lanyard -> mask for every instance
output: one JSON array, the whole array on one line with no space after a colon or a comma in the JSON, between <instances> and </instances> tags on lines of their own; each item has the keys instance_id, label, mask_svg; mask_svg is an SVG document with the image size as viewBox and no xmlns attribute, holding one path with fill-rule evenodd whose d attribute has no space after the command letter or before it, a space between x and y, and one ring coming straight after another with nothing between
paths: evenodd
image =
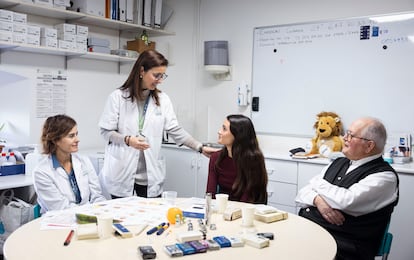
<instances>
[{"instance_id":1,"label":"lanyard","mask_svg":"<svg viewBox=\"0 0 414 260\"><path fill-rule=\"evenodd\" d=\"M143 127L145 119L146 112L148 107L149 101L151 94L150 92L149 95L147 97L143 107L143 111L142 116L139 117L139 132L141 135Z\"/></svg>"},{"instance_id":2,"label":"lanyard","mask_svg":"<svg viewBox=\"0 0 414 260\"><path fill-rule=\"evenodd\" d=\"M78 204L80 203L82 199L81 198L80 190L78 185L77 182L74 172L73 168L68 176L69 176L70 185L75 196L76 200L76 204Z\"/></svg>"}]
</instances>

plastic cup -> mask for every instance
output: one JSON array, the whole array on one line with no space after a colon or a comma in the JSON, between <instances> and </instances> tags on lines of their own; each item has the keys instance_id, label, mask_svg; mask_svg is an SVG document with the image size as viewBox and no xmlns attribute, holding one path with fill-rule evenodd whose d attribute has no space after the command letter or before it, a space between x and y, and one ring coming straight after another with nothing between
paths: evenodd
<instances>
[{"instance_id":1,"label":"plastic cup","mask_svg":"<svg viewBox=\"0 0 414 260\"><path fill-rule=\"evenodd\" d=\"M113 231L112 224L113 226L113 217L110 215L100 215L97 217L98 231L99 237L103 239L110 237L112 235Z\"/></svg>"},{"instance_id":2,"label":"plastic cup","mask_svg":"<svg viewBox=\"0 0 414 260\"><path fill-rule=\"evenodd\" d=\"M228 198L228 194L217 194L215 195L217 211L219 214L223 214L225 211L227 206Z\"/></svg>"},{"instance_id":3,"label":"plastic cup","mask_svg":"<svg viewBox=\"0 0 414 260\"><path fill-rule=\"evenodd\" d=\"M177 197L177 192L175 191L165 191L162 193L162 197L167 204L171 205L175 205L175 201Z\"/></svg>"},{"instance_id":4,"label":"plastic cup","mask_svg":"<svg viewBox=\"0 0 414 260\"><path fill-rule=\"evenodd\" d=\"M246 206L242 208L242 226L246 227L250 227L253 226L254 222L254 220L255 206Z\"/></svg>"}]
</instances>

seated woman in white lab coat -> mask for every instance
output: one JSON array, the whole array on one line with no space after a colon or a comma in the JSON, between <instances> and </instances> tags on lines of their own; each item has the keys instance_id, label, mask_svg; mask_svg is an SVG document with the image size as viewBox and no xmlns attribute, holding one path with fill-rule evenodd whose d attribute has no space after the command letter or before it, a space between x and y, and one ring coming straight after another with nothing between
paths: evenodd
<instances>
[{"instance_id":1,"label":"seated woman in white lab coat","mask_svg":"<svg viewBox=\"0 0 414 260\"><path fill-rule=\"evenodd\" d=\"M70 117L65 115L57 115L47 118L44 124L41 140L45 156L40 161L33 171L34 187L38 197L38 202L41 207L43 213L50 210L61 210L84 204L97 202L106 200L102 193L97 174L89 158L77 154L79 141L76 121Z\"/></svg>"}]
</instances>

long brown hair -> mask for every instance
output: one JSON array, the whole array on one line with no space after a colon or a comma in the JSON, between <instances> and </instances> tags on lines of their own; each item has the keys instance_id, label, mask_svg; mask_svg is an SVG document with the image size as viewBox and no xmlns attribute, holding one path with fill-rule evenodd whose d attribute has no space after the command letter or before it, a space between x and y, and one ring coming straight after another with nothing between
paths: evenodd
<instances>
[{"instance_id":1,"label":"long brown hair","mask_svg":"<svg viewBox=\"0 0 414 260\"><path fill-rule=\"evenodd\" d=\"M56 153L57 147L56 142L65 136L77 125L74 119L66 115L61 114L59 115L51 116L47 118L43 126L43 129L41 137L41 141L43 149L43 154L52 154Z\"/></svg>"},{"instance_id":2,"label":"long brown hair","mask_svg":"<svg viewBox=\"0 0 414 260\"><path fill-rule=\"evenodd\" d=\"M239 198L246 192L251 203L267 203L267 188L268 178L263 155L259 147L253 124L249 118L243 115L237 115L231 115L227 116L227 119L230 123L230 131L234 137L234 141L232 145L232 157L235 162L237 169L237 176L232 187L232 192L234 197ZM216 162L215 167L218 169L221 162L228 153L227 148L224 146Z\"/></svg>"},{"instance_id":3,"label":"long brown hair","mask_svg":"<svg viewBox=\"0 0 414 260\"><path fill-rule=\"evenodd\" d=\"M144 98L142 93L143 89L142 83L142 79L140 76L140 71L142 67L145 72L155 67L164 66L168 66L168 60L160 53L154 50L148 50L141 53L138 58L133 67L127 79L124 83L119 89L124 90L128 90L129 94L130 95L126 98L131 100L132 103L136 100L143 100ZM156 105L159 106L160 104L158 95L161 91L157 88L151 92L151 94L155 100Z\"/></svg>"}]
</instances>

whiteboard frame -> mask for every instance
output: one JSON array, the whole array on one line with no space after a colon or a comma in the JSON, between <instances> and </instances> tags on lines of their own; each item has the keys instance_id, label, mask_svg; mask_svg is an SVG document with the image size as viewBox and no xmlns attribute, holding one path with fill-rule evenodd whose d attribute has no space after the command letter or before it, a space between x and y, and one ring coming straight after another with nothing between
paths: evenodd
<instances>
[{"instance_id":1,"label":"whiteboard frame","mask_svg":"<svg viewBox=\"0 0 414 260\"><path fill-rule=\"evenodd\" d=\"M354 21L363 21L371 19L375 19L397 15L396 16L410 15L414 17L414 11L410 11L408 12L404 12L356 17L313 21L302 23L297 23L274 25L256 27L253 29L252 70L252 96L260 96L260 109L263 110L262 94L257 94L257 89L260 88L257 84L256 73L257 68L255 62L257 53L256 38L256 34L257 30L272 29L283 29L294 28L300 26L309 26L319 24L324 24ZM320 109L312 112L312 114L308 114L306 117L294 116L295 120L306 121L307 123L293 131L286 131L286 128L271 129L272 123L268 116L264 118L264 122L258 122L258 112L251 111L251 117L258 134L297 137L305 137L307 138L314 135L313 124L316 118L316 114L322 111L331 111L336 112L335 109ZM414 119L407 124L403 120L402 122L398 121L398 127L394 120L389 120L389 118L396 117L395 113L381 112L384 114L378 113L366 113L362 110L360 114L354 113L350 114L338 112L342 118L345 126L360 116L373 116L378 118L383 121L389 131L395 131L412 132L414 129ZM405 119L411 115L404 115L403 111L396 111L399 115L403 114ZM414 63L414 45L411 44L410 47L413 51L412 59ZM414 18L410 18L409 23L414 26ZM270 125L270 128L264 128L263 126L265 123ZM380 26L386 25L388 23L373 23L371 24L380 24ZM381 95L386 97L391 93L381 93ZM290 114L286 109L281 112L283 113ZM414 93L411 89L410 95L414 97ZM408 82L402 87L407 89ZM409 111L414 111L411 105ZM367 94L371 94L373 93L367 90ZM414 27L411 31L414 36ZM405 23L403 22L396 22L395 24ZM276 117L276 121L279 119L285 119ZM290 122L282 122L287 124ZM310 96L310 99L315 98ZM407 96L408 101L411 101ZM259 112L264 112L259 110Z\"/></svg>"}]
</instances>

